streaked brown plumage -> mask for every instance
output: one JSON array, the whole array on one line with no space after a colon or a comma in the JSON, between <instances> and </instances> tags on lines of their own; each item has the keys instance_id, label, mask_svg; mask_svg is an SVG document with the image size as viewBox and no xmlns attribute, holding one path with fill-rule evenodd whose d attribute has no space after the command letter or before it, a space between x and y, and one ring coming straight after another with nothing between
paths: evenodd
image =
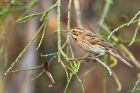
<instances>
[{"instance_id":1,"label":"streaked brown plumage","mask_svg":"<svg viewBox=\"0 0 140 93\"><path fill-rule=\"evenodd\" d=\"M77 28L73 28L75 29L71 29L70 34L75 41L76 41L78 45L86 51L91 53L96 54L100 56L104 55L106 53L110 54L117 58L127 65L131 67L134 67L129 63L123 58L122 58L116 50L116 49L112 44L107 41L102 39L97 36L93 32L85 30L86 29Z\"/></svg>"}]
</instances>

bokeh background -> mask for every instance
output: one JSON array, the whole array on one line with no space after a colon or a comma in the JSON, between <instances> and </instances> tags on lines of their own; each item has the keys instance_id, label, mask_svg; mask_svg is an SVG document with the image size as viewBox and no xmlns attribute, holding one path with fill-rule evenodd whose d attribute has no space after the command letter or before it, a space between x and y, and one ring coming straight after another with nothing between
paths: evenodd
<instances>
[{"instance_id":1,"label":"bokeh background","mask_svg":"<svg viewBox=\"0 0 140 93\"><path fill-rule=\"evenodd\" d=\"M7 70L10 65L16 58L33 36L42 23L40 20L40 16L31 19L26 22L20 23L16 23L17 19L30 14L41 12L53 5L58 0L0 0L0 93L63 93L65 87L67 83L66 75L64 70L61 65L57 61L57 59L55 59L49 63L49 69L56 83L53 87L49 88L47 84L50 84L50 80L46 74L42 74L39 78L32 81L32 79L41 72L41 69L37 69L32 71L25 71L13 73L10 73L6 76L1 75ZM130 46L128 46L133 37L136 26L137 28L137 23L127 26L119 30L115 35L118 40L117 43L114 39L109 40L117 47L121 44L123 44L129 51L132 54L135 61L138 62L137 65L129 58L129 55L125 55L125 53L123 53L123 49L119 49L121 50L123 56L135 67L131 68L118 61L117 65L116 65L111 68L115 76L109 76L108 71L101 65L96 62L82 62L78 73L77 73L83 84L85 88L86 93L131 93L130 91L134 86L136 81L140 78L139 69L139 65L140 55L139 57L140 49L140 30L137 34L136 41ZM80 16L82 24L84 28L89 29L100 35L106 39L109 34L102 26L100 27L99 21L103 13L103 12L108 1L111 4L107 15L104 19L104 23L107 24L110 31L123 24L129 22L140 9L140 0L72 0L71 17L71 28L78 26L77 21L76 12L74 7L75 1L79 1L80 11L81 15ZM56 32L57 26L57 13L55 7L49 14L47 20L47 25L45 31L46 31L44 39L40 49L36 50L37 45L40 37L35 40L31 45L26 52L18 62L14 68L15 69L23 69L37 66L43 63L48 61L51 57L46 58L39 55L44 54L53 53L57 52L57 36ZM69 0L62 0L61 5L61 16L62 44L66 40L67 26L67 21L68 6ZM80 85L77 79L73 77L69 86L66 93L83 93ZM79 57L86 53L81 49L72 41L71 43L73 51L74 51L75 57ZM110 57L108 55L108 62L111 63ZM134 93L140 93L139 88ZM16 2L11 5L11 1ZM116 81L120 83L118 85ZM7 63L7 66L4 64Z\"/></svg>"}]
</instances>

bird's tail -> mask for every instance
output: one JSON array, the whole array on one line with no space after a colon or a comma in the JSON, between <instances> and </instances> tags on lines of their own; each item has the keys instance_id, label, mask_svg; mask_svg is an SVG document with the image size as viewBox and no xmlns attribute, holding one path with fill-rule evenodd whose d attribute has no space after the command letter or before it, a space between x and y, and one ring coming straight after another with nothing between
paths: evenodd
<instances>
[{"instance_id":1,"label":"bird's tail","mask_svg":"<svg viewBox=\"0 0 140 93\"><path fill-rule=\"evenodd\" d=\"M110 50L109 53L120 60L121 61L125 64L130 67L133 67L133 65L132 65L122 57L114 50Z\"/></svg>"}]
</instances>

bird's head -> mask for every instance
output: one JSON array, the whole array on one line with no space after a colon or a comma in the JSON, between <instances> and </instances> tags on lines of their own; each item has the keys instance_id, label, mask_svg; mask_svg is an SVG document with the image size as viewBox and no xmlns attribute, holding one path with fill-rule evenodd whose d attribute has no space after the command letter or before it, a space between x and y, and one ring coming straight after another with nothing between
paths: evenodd
<instances>
[{"instance_id":1,"label":"bird's head","mask_svg":"<svg viewBox=\"0 0 140 93\"><path fill-rule=\"evenodd\" d=\"M82 37L84 33L84 30L80 28L73 28L75 29L71 29L70 34L73 39L76 40Z\"/></svg>"}]
</instances>

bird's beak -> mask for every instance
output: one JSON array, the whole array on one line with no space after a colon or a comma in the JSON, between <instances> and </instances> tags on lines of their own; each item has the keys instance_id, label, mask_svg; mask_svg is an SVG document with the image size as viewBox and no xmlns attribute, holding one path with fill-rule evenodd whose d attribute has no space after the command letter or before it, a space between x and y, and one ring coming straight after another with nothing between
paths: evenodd
<instances>
[{"instance_id":1,"label":"bird's beak","mask_svg":"<svg viewBox=\"0 0 140 93\"><path fill-rule=\"evenodd\" d=\"M77 38L75 35L71 34L70 36L74 39L76 40Z\"/></svg>"},{"instance_id":2,"label":"bird's beak","mask_svg":"<svg viewBox=\"0 0 140 93\"><path fill-rule=\"evenodd\" d=\"M71 36L75 39L76 39L76 36L72 34Z\"/></svg>"},{"instance_id":3,"label":"bird's beak","mask_svg":"<svg viewBox=\"0 0 140 93\"><path fill-rule=\"evenodd\" d=\"M68 35L68 37L73 38L74 38L75 40L76 36L69 32Z\"/></svg>"}]
</instances>

